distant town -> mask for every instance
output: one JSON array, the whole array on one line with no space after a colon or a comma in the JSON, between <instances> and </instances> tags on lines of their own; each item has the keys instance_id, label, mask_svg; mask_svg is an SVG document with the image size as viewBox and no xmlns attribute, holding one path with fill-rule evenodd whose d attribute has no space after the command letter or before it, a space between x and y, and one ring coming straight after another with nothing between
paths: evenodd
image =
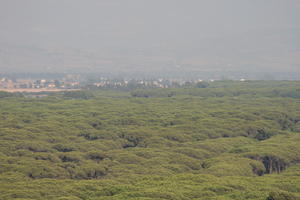
<instances>
[{"instance_id":1,"label":"distant town","mask_svg":"<svg viewBox=\"0 0 300 200\"><path fill-rule=\"evenodd\" d=\"M13 79L5 77L0 77L0 88L3 89L43 89L41 88L48 89L55 89L53 88L60 89L78 89L80 86L80 82L75 80L77 78L73 76L67 76L60 80L40 79Z\"/></svg>"},{"instance_id":2,"label":"distant town","mask_svg":"<svg viewBox=\"0 0 300 200\"><path fill-rule=\"evenodd\" d=\"M162 78L140 79L133 79L131 78L125 79L106 77L99 77L91 79L82 76L77 74L69 74L57 79L45 78L40 79L36 78L11 78L3 76L0 76L0 90L15 92L23 92L30 91L28 92L51 91L73 90L84 89L124 89L147 88L174 88L192 86L201 87L205 87L210 82L216 81L212 79L208 80L196 79L192 79L188 80L179 78ZM246 81L243 78L238 81Z\"/></svg>"}]
</instances>

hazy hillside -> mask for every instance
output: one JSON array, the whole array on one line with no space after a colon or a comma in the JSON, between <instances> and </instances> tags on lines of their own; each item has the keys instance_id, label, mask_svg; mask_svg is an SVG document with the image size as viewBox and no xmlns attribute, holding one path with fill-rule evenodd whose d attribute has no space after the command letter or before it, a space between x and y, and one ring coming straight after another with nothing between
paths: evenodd
<instances>
[{"instance_id":1,"label":"hazy hillside","mask_svg":"<svg viewBox=\"0 0 300 200\"><path fill-rule=\"evenodd\" d=\"M16 72L45 71L54 73L59 72L98 72L125 73L141 72L145 74L152 73L179 73L201 71L212 71L225 75L240 72L252 79L265 79L261 74L268 74L276 79L299 79L300 69L300 41L298 37L300 33L299 14L300 5L298 1L291 0L285 1L275 0L271 3L262 1L249 1L241 2L237 0L219 1L193 0L188 3L181 1L166 0L162 2L158 0L148 1L131 0L127 2L118 0L113 2L91 0L88 4L78 0L37 2L30 0L26 2L18 2L14 0L1 3L0 10L0 72Z\"/></svg>"}]
</instances>

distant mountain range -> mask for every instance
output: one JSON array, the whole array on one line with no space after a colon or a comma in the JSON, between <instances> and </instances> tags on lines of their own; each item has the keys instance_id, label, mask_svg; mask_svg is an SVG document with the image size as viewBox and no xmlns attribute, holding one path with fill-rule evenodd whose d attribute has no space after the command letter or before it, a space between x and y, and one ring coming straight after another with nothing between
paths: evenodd
<instances>
[{"instance_id":1,"label":"distant mountain range","mask_svg":"<svg viewBox=\"0 0 300 200\"><path fill-rule=\"evenodd\" d=\"M291 74L292 79L297 79L296 75L300 73L300 41L298 37L300 33L300 29L291 29L287 30L274 30L249 32L237 35L215 37L199 39L195 44L188 41L180 41L164 46L154 43L144 46L138 44L134 44L130 47L119 46L115 44L108 48L100 47L97 49L80 49L61 47L52 47L48 46L40 47L36 45L23 45L13 44L2 41L0 44L0 66L1 72L49 72L53 73L57 72L72 73L99 73L103 72L118 73L122 72L126 73L135 72L151 73L156 72L187 72L191 71L206 72L208 71L224 73L232 72L259 73L269 73L276 77L282 73Z\"/></svg>"}]
</instances>

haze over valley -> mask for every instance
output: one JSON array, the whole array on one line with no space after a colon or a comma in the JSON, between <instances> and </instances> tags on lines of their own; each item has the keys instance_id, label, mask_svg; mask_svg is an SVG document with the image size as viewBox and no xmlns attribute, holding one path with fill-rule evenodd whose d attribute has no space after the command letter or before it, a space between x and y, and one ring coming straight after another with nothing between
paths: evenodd
<instances>
[{"instance_id":1,"label":"haze over valley","mask_svg":"<svg viewBox=\"0 0 300 200\"><path fill-rule=\"evenodd\" d=\"M21 1L1 1L0 12L0 66L1 72L26 72L89 73L132 73L136 72L144 74L151 73L158 74L181 73L190 71L197 72L215 72L221 74L240 73L252 79L263 79L262 73L276 79L299 79L300 69L300 41L299 2L294 0L284 1L279 0L267 1L239 1L235 0L223 1L200 1L192 0L188 2L169 0L161 1L129 0L101 1L91 0L84 2L80 0L46 1L41 2L35 0Z\"/></svg>"}]
</instances>

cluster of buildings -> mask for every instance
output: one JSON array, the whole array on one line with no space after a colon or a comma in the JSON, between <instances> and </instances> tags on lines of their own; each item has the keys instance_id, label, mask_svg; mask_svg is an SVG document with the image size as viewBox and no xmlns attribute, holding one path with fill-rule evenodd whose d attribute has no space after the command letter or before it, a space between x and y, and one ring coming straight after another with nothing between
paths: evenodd
<instances>
[{"instance_id":1,"label":"cluster of buildings","mask_svg":"<svg viewBox=\"0 0 300 200\"><path fill-rule=\"evenodd\" d=\"M80 87L80 82L76 81L77 82L73 82L61 80L56 80L36 79L38 80L30 79L15 79L15 80L3 77L4 78L0 78L0 89L44 89L42 88L49 89L55 89L53 88L62 89L75 89Z\"/></svg>"},{"instance_id":2,"label":"cluster of buildings","mask_svg":"<svg viewBox=\"0 0 300 200\"><path fill-rule=\"evenodd\" d=\"M166 88L193 87L207 87L208 82L214 82L214 80L210 80L204 81L200 79L196 79L170 78L162 78L140 79L126 78L128 79L102 77L91 80L89 77L84 77L77 75L68 74L61 78L55 79L20 79L14 78L0 77L0 89L78 89L82 88L97 89L102 89L100 88L109 89L119 89L152 88ZM245 79L240 79L240 81L245 81Z\"/></svg>"},{"instance_id":3,"label":"cluster of buildings","mask_svg":"<svg viewBox=\"0 0 300 200\"><path fill-rule=\"evenodd\" d=\"M133 88L175 88L187 86L192 85L203 82L203 81L199 79L195 80L191 80L187 81L182 79L164 79L160 78L158 79L142 80L144 79L139 80L133 79L125 80L111 79L101 78L101 80L91 84L93 87L102 88L126 88L130 89ZM211 82L214 80L210 80Z\"/></svg>"}]
</instances>

